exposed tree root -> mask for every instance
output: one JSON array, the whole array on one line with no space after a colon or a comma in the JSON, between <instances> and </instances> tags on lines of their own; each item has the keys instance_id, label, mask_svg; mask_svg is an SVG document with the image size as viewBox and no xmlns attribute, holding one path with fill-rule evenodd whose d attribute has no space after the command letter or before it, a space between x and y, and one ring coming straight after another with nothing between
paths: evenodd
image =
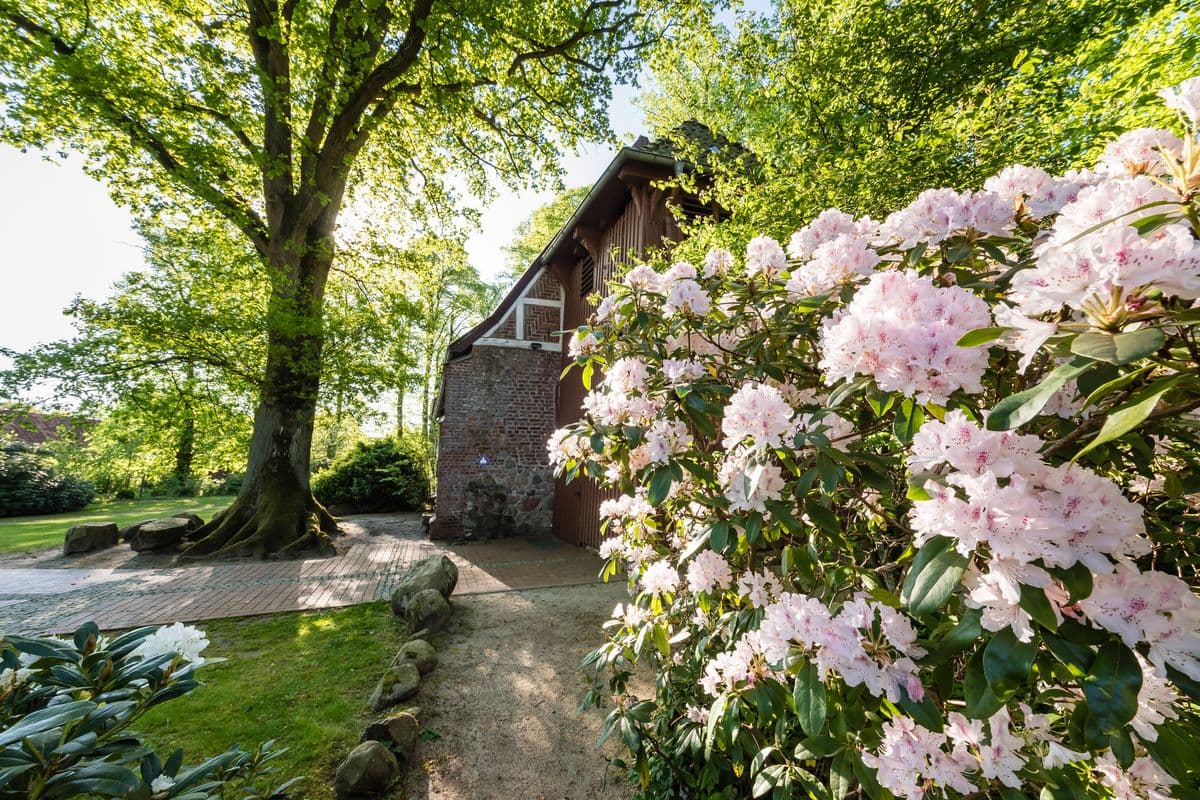
<instances>
[{"instance_id":1,"label":"exposed tree root","mask_svg":"<svg viewBox=\"0 0 1200 800\"><path fill-rule=\"evenodd\" d=\"M181 556L186 559L252 556L261 558L274 557L294 557L304 555L331 555L336 552L331 539L339 532L336 521L320 503L309 493L304 504L283 500L272 502L261 494L257 503L240 495L233 504L192 535L193 542Z\"/></svg>"}]
</instances>

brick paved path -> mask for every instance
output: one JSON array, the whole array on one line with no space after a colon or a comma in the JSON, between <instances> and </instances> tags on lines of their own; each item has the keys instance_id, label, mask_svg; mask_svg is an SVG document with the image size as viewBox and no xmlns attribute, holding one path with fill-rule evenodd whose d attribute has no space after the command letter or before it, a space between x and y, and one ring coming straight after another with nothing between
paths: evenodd
<instances>
[{"instance_id":1,"label":"brick paved path","mask_svg":"<svg viewBox=\"0 0 1200 800\"><path fill-rule=\"evenodd\" d=\"M298 561L248 562L157 569L117 568L0 568L0 633L30 634L71 632L85 621L94 620L105 630L153 624L347 606L389 597L396 580L411 563L434 553L445 553L460 567L457 595L589 583L596 581L602 562L589 552L552 538L524 538L452 546L426 540L409 524L397 530L359 539L344 555L334 558Z\"/></svg>"}]
</instances>

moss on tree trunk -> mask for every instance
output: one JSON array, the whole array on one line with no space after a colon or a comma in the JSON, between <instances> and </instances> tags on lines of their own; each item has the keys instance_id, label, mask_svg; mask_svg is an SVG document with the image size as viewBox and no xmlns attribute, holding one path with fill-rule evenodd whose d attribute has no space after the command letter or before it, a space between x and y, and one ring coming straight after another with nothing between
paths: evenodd
<instances>
[{"instance_id":1,"label":"moss on tree trunk","mask_svg":"<svg viewBox=\"0 0 1200 800\"><path fill-rule=\"evenodd\" d=\"M338 531L336 521L314 497L310 487L310 455L321 366L321 301L329 260L304 257L294 270L300 277L287 292L274 291L268 313L269 336L267 366L255 419L246 475L240 494L231 506L194 534L194 543L184 552L185 557L255 556L260 557L334 553L332 538Z\"/></svg>"}]
</instances>

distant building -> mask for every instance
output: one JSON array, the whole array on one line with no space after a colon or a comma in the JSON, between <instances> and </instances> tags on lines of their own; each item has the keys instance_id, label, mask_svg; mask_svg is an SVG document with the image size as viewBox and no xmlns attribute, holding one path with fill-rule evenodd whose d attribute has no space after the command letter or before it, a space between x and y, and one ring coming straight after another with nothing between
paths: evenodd
<instances>
[{"instance_id":1,"label":"distant building","mask_svg":"<svg viewBox=\"0 0 1200 800\"><path fill-rule=\"evenodd\" d=\"M669 204L681 205L688 214L714 213L676 192L671 195L654 185L677 176L691 165L675 157L671 142L641 139L620 150L574 213L488 317L449 346L438 403L440 423L436 508L430 531L431 538L490 538L504 535L551 532L569 542L597 547L601 540L598 509L606 495L591 479L581 478L568 485L553 478L545 443L555 429L579 419L585 392L577 369L560 382L560 375L569 361L557 332L583 325L594 310L586 299L595 292L602 297L619 264L637 260L650 248L668 247L682 236ZM693 123L680 129L683 136L713 138L707 129Z\"/></svg>"},{"instance_id":2,"label":"distant building","mask_svg":"<svg viewBox=\"0 0 1200 800\"><path fill-rule=\"evenodd\" d=\"M66 439L78 441L83 439L88 429L95 425L97 421L59 413L47 413L29 409L15 408L0 408L0 442L11 437L25 446L33 447Z\"/></svg>"}]
</instances>

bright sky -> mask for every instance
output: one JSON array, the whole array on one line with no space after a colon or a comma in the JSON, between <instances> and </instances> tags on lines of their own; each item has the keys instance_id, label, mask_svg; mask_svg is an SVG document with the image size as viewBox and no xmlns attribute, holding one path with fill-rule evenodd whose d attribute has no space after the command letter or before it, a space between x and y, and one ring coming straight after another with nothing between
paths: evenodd
<instances>
[{"instance_id":1,"label":"bright sky","mask_svg":"<svg viewBox=\"0 0 1200 800\"><path fill-rule=\"evenodd\" d=\"M143 265L140 239L131 228L129 212L115 205L102 185L83 173L80 159L49 163L39 152L23 152L0 144L0 172L7 191L0 193L0 237L4 253L0 266L0 347L24 351L39 342L70 336L72 327L62 311L78 293L90 298L104 297L121 274ZM515 194L509 192L499 195L483 214L480 228L467 244L470 260L485 275L490 277L503 267L502 247L509 241L516 225L537 207L552 198L553 192ZM563 180L568 187L593 183L614 155L611 147L599 145L563 159ZM633 105L634 89L618 86L610 113L611 124L621 141L631 141L643 129L642 113Z\"/></svg>"}]
</instances>

